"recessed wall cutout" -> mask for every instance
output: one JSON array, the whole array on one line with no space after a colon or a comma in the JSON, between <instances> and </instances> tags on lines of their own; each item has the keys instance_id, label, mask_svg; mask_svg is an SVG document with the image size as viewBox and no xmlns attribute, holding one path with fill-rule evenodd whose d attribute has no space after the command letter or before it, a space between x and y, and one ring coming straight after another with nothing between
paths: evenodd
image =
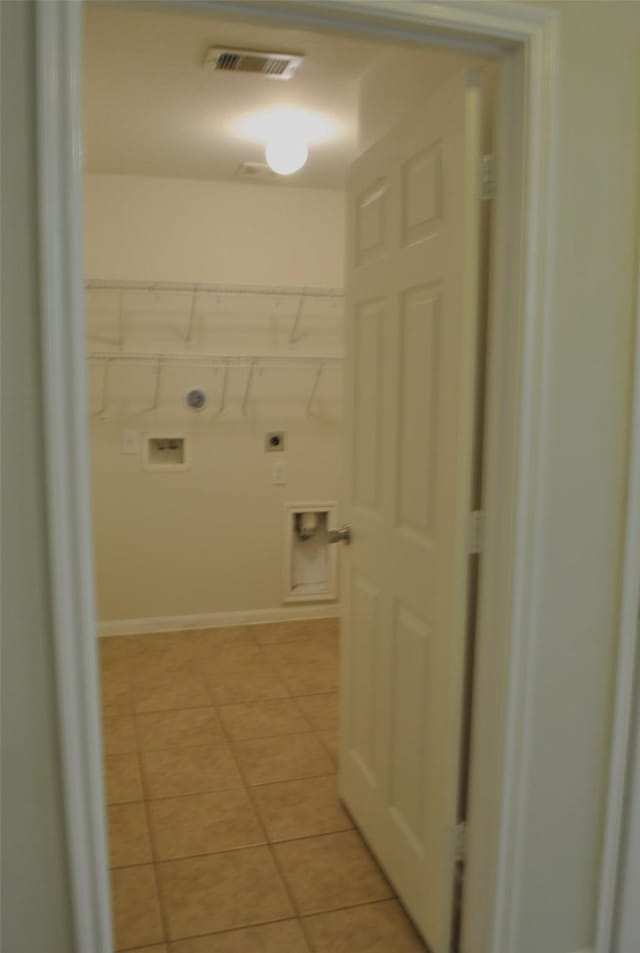
<instances>
[{"instance_id":1,"label":"recessed wall cutout","mask_svg":"<svg viewBox=\"0 0 640 953\"><path fill-rule=\"evenodd\" d=\"M336 503L321 504L285 504L285 562L284 599L285 603L328 601L337 599L337 547L329 544L329 529L336 526Z\"/></svg>"},{"instance_id":2,"label":"recessed wall cutout","mask_svg":"<svg viewBox=\"0 0 640 953\"><path fill-rule=\"evenodd\" d=\"M144 463L146 469L161 470L180 470L187 469L189 464L187 442L185 436L155 436L147 435L145 439L145 448Z\"/></svg>"},{"instance_id":3,"label":"recessed wall cutout","mask_svg":"<svg viewBox=\"0 0 640 953\"><path fill-rule=\"evenodd\" d=\"M265 452L283 452L285 449L285 432L281 431L276 432L270 432L265 435Z\"/></svg>"}]
</instances>

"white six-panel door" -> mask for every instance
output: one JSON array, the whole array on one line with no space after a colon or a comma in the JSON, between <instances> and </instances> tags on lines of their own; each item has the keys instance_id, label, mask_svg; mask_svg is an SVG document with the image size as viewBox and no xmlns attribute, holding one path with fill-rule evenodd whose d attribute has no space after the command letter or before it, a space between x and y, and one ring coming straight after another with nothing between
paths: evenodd
<instances>
[{"instance_id":1,"label":"white six-panel door","mask_svg":"<svg viewBox=\"0 0 640 953\"><path fill-rule=\"evenodd\" d=\"M352 525L353 543L343 551L344 628L340 789L344 800L433 953L449 953L463 688L470 497L476 364L478 221L481 93L478 76L465 74L448 81L412 116L363 155L352 167L348 188L348 285L345 521Z\"/></svg>"}]
</instances>

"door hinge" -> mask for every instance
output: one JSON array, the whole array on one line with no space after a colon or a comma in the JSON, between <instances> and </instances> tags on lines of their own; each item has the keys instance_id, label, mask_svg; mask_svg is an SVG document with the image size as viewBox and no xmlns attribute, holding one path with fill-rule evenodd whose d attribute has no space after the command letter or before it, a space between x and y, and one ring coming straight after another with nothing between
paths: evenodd
<instances>
[{"instance_id":1,"label":"door hinge","mask_svg":"<svg viewBox=\"0 0 640 953\"><path fill-rule=\"evenodd\" d=\"M483 513L479 510L470 512L469 525L469 543L468 550L470 554L477 554L482 551L483 539Z\"/></svg>"},{"instance_id":2,"label":"door hinge","mask_svg":"<svg viewBox=\"0 0 640 953\"><path fill-rule=\"evenodd\" d=\"M497 183L496 162L494 153L482 156L481 163L481 196L482 200L491 200L496 196Z\"/></svg>"},{"instance_id":3,"label":"door hinge","mask_svg":"<svg viewBox=\"0 0 640 953\"><path fill-rule=\"evenodd\" d=\"M467 827L466 822L459 822L456 826L455 830L454 851L454 861L457 863L463 863L466 861L467 845Z\"/></svg>"}]
</instances>

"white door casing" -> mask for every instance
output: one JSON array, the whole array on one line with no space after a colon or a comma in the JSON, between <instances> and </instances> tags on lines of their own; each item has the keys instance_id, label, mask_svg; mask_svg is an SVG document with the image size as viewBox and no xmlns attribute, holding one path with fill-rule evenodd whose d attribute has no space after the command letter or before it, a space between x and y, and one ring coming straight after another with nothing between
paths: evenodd
<instances>
[{"instance_id":1,"label":"white door casing","mask_svg":"<svg viewBox=\"0 0 640 953\"><path fill-rule=\"evenodd\" d=\"M476 363L481 90L479 73L455 76L435 92L418 111L356 160L348 184L347 333L344 519L352 526L354 544L343 552L344 637L340 793L433 952L447 953L450 934L462 707Z\"/></svg>"},{"instance_id":2,"label":"white door casing","mask_svg":"<svg viewBox=\"0 0 640 953\"><path fill-rule=\"evenodd\" d=\"M529 683L525 661L531 657L538 637L534 624L539 602L535 570L540 551L542 460L549 444L541 419L548 368L547 345L555 318L550 289L554 262L553 201L560 49L558 41L560 12L538 6L464 0L433 0L419 4L385 0L368 6L336 0L330 4L293 3L275 14L267 3L202 0L202 11L235 10L315 28L327 24L334 30L370 31L413 43L438 42L457 48L471 40L492 41L516 74L499 109L506 153L502 154L497 206L501 209L496 235L495 298L492 307L492 364L502 372L490 375L487 473L492 475L486 507L485 554L480 629L492 637L480 638L477 728L482 749L483 779L477 790L465 911L469 950L511 953L524 861L520 817L526 790L526 758L535 717L527 702ZM101 784L99 723L95 698L94 619L87 602L86 569L91 576L92 555L86 502L89 498L81 264L81 160L81 5L38 0L38 98L44 107L38 113L41 253L55 262L41 272L42 321L48 347L43 369L47 446L47 506L53 515L50 530L55 647L59 659L60 739L65 766L70 866L73 876L72 899L79 949L111 953L104 811L95 790ZM610 889L617 850L615 843L603 877L598 916L609 923ZM624 614L620 640L635 644L635 623ZM621 772L613 765L610 802L622 796ZM629 533L638 531L638 508L630 506L626 520ZM611 929L605 928L598 941L598 952L609 953ZM638 572L637 554L627 553L626 564L630 574ZM90 815L88 823L77 823L84 807ZM616 744L628 729L628 723L617 730ZM630 681L632 672L622 667L621 680ZM75 515L69 523L59 515L68 511ZM637 387L634 407L640 410L640 391Z\"/></svg>"}]
</instances>

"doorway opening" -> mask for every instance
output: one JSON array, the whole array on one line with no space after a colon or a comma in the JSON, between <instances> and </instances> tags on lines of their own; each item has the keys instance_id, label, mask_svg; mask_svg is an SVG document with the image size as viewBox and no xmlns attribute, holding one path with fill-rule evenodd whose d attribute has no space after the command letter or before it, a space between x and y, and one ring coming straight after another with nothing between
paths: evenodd
<instances>
[{"instance_id":1,"label":"doorway opening","mask_svg":"<svg viewBox=\"0 0 640 953\"><path fill-rule=\"evenodd\" d=\"M473 631L478 574L476 545L464 549L463 599L449 598L460 651L440 665L455 665L457 690L432 711L431 625L422 602L424 586L445 587L430 565L437 515L421 481L438 459L457 460L467 475L432 476L460 486L466 515L481 509L482 441L491 205L480 200L481 154L492 152L495 60L481 54L422 48L200 15L96 4L85 11L85 293L96 577L115 951L169 945L172 952L227 949L311 951L425 950L443 953L459 947L471 710ZM450 313L440 287L471 293L476 325L463 367L440 319ZM414 251L436 246L453 198L472 180L478 215L456 219L460 242L434 252L442 272L427 273ZM381 527L382 492L394 492L394 554L364 549ZM429 813L448 820L436 849L448 862L425 872ZM301 138L308 156L300 170L283 177L269 137L275 127L287 162ZM415 763L451 766L451 776L426 783ZM381 591L396 556L406 563L395 592ZM384 261L396 222L406 261ZM353 550L335 547L345 517L352 526ZM452 432L467 438L455 453L443 438L447 413ZM472 227L475 276L469 284L465 248ZM470 530L451 507L451 540ZM473 172L469 163L469 90L473 96ZM450 361L451 381L441 391L439 360ZM458 188L446 189L451 149ZM395 315L380 309L385 294L399 306ZM348 709L339 739L339 694ZM409 568L420 550L422 580ZM427 142L431 121L443 123Z\"/></svg>"}]
</instances>

